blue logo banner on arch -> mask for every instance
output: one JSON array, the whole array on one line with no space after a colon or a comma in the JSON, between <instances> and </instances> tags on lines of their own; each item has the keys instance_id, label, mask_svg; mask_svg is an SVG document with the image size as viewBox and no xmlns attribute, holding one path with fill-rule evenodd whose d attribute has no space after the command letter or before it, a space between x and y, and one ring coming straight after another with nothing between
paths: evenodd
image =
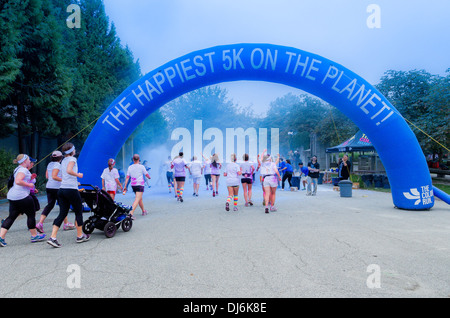
<instances>
[{"instance_id":1,"label":"blue logo banner on arch","mask_svg":"<svg viewBox=\"0 0 450 318\"><path fill-rule=\"evenodd\" d=\"M83 147L79 159L79 170L85 174L81 183L100 184L100 176L108 159L116 157L121 147L139 124L151 113L170 101L188 92L202 87L224 82L245 80L250 81L262 81L282 84L300 89L316 96L336 107L356 124L363 132L369 136L382 161L389 179L394 205L399 208L412 210L429 209L434 205L434 197L431 179L424 155L415 136L401 115L388 101L384 96L365 80L341 65L318 55L294 48L268 44L233 44L204 49L190 53L173 60L150 72L128 87L107 109L94 127Z\"/></svg>"}]
</instances>

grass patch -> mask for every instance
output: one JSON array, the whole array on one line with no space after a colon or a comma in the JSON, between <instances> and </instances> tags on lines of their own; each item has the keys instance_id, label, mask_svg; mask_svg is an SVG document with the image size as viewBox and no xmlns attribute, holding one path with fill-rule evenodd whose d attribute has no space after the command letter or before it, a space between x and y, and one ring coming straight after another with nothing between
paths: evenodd
<instances>
[{"instance_id":1,"label":"grass patch","mask_svg":"<svg viewBox=\"0 0 450 318\"><path fill-rule=\"evenodd\" d=\"M435 187L439 189L448 194L450 194L450 185L444 184L433 184Z\"/></svg>"}]
</instances>

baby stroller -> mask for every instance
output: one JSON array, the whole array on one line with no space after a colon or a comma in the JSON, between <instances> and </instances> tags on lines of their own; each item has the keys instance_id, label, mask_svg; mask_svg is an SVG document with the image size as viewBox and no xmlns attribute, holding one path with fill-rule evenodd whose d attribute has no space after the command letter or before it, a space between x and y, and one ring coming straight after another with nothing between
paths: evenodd
<instances>
[{"instance_id":1,"label":"baby stroller","mask_svg":"<svg viewBox=\"0 0 450 318\"><path fill-rule=\"evenodd\" d=\"M96 229L103 230L107 238L110 238L114 236L117 230L121 225L123 232L128 232L132 227L132 221L130 212L131 210L131 206L122 205L121 203L116 203L107 192L98 188L98 187L87 184L81 184L80 194L85 203L89 206L93 215L88 218L83 224L82 229L85 234L91 234Z\"/></svg>"}]
</instances>

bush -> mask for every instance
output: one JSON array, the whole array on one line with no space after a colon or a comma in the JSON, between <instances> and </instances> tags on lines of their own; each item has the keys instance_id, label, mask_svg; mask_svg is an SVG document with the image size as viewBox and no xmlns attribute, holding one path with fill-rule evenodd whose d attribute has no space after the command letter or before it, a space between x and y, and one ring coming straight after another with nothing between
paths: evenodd
<instances>
[{"instance_id":1,"label":"bush","mask_svg":"<svg viewBox=\"0 0 450 318\"><path fill-rule=\"evenodd\" d=\"M15 156L11 153L3 149L0 149L0 197L6 197L7 191L8 191L7 186L7 180L9 177L13 172L16 166L13 162L15 158Z\"/></svg>"}]
</instances>

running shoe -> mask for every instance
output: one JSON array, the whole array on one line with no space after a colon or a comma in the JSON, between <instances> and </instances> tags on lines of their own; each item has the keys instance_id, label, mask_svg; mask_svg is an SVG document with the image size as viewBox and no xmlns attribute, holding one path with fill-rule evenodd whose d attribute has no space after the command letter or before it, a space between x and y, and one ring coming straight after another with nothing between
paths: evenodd
<instances>
[{"instance_id":1,"label":"running shoe","mask_svg":"<svg viewBox=\"0 0 450 318\"><path fill-rule=\"evenodd\" d=\"M229 211L229 202L226 202L226 208L225 206L226 211Z\"/></svg>"},{"instance_id":2,"label":"running shoe","mask_svg":"<svg viewBox=\"0 0 450 318\"><path fill-rule=\"evenodd\" d=\"M245 204L245 207L248 207L249 205L249 203L247 201Z\"/></svg>"},{"instance_id":3,"label":"running shoe","mask_svg":"<svg viewBox=\"0 0 450 318\"><path fill-rule=\"evenodd\" d=\"M147 210L143 210L145 211L142 211L142 214L143 216L148 215L148 211Z\"/></svg>"},{"instance_id":4,"label":"running shoe","mask_svg":"<svg viewBox=\"0 0 450 318\"><path fill-rule=\"evenodd\" d=\"M273 212L277 211L277 208L275 206L271 206L270 209L271 212Z\"/></svg>"},{"instance_id":5,"label":"running shoe","mask_svg":"<svg viewBox=\"0 0 450 318\"><path fill-rule=\"evenodd\" d=\"M52 246L56 248L60 248L62 245L58 242L56 238L54 239L50 237L48 241L47 239L47 243Z\"/></svg>"},{"instance_id":6,"label":"running shoe","mask_svg":"<svg viewBox=\"0 0 450 318\"><path fill-rule=\"evenodd\" d=\"M239 208L235 207L234 206L233 211L238 211L238 209Z\"/></svg>"},{"instance_id":7,"label":"running shoe","mask_svg":"<svg viewBox=\"0 0 450 318\"><path fill-rule=\"evenodd\" d=\"M129 217L133 220L136 220L136 216L135 218L134 215L132 215Z\"/></svg>"},{"instance_id":8,"label":"running shoe","mask_svg":"<svg viewBox=\"0 0 450 318\"><path fill-rule=\"evenodd\" d=\"M63 224L63 229L64 231L71 230L75 229L75 225L71 223L65 223L67 224Z\"/></svg>"},{"instance_id":9,"label":"running shoe","mask_svg":"<svg viewBox=\"0 0 450 318\"><path fill-rule=\"evenodd\" d=\"M31 236L31 243L39 242L40 241L45 240L43 239L47 236L44 234L39 234L35 236Z\"/></svg>"},{"instance_id":10,"label":"running shoe","mask_svg":"<svg viewBox=\"0 0 450 318\"><path fill-rule=\"evenodd\" d=\"M0 246L2 247L6 247L7 245L7 244L4 239L0 237Z\"/></svg>"},{"instance_id":11,"label":"running shoe","mask_svg":"<svg viewBox=\"0 0 450 318\"><path fill-rule=\"evenodd\" d=\"M253 206L253 203L250 199L249 201L249 205L252 206Z\"/></svg>"},{"instance_id":12,"label":"running shoe","mask_svg":"<svg viewBox=\"0 0 450 318\"><path fill-rule=\"evenodd\" d=\"M183 199L181 195L180 198L180 202L183 202Z\"/></svg>"},{"instance_id":13,"label":"running shoe","mask_svg":"<svg viewBox=\"0 0 450 318\"><path fill-rule=\"evenodd\" d=\"M40 233L44 233L43 224L40 222L36 224L36 230Z\"/></svg>"},{"instance_id":14,"label":"running shoe","mask_svg":"<svg viewBox=\"0 0 450 318\"><path fill-rule=\"evenodd\" d=\"M90 239L90 235L85 235L84 233L81 237L77 237L76 240L77 243L80 243L88 241Z\"/></svg>"},{"instance_id":15,"label":"running shoe","mask_svg":"<svg viewBox=\"0 0 450 318\"><path fill-rule=\"evenodd\" d=\"M213 193L213 197L215 197L215 192L213 191L212 195Z\"/></svg>"},{"instance_id":16,"label":"running shoe","mask_svg":"<svg viewBox=\"0 0 450 318\"><path fill-rule=\"evenodd\" d=\"M265 213L269 213L269 208L265 208Z\"/></svg>"}]
</instances>

